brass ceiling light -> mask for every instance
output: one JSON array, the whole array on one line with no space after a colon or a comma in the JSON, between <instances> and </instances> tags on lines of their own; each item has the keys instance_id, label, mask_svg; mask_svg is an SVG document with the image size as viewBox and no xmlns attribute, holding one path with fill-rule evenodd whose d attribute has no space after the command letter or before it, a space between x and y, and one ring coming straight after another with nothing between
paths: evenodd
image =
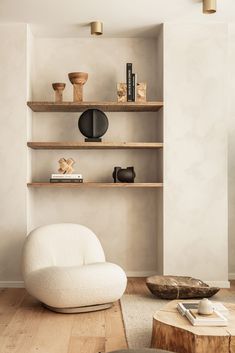
<instances>
[{"instance_id":1,"label":"brass ceiling light","mask_svg":"<svg viewBox=\"0 0 235 353\"><path fill-rule=\"evenodd\" d=\"M203 13L206 14L212 14L216 12L216 0L203 0Z\"/></svg>"},{"instance_id":2,"label":"brass ceiling light","mask_svg":"<svg viewBox=\"0 0 235 353\"><path fill-rule=\"evenodd\" d=\"M91 29L91 35L102 35L103 33L103 23L99 21L95 21L90 23Z\"/></svg>"}]
</instances>

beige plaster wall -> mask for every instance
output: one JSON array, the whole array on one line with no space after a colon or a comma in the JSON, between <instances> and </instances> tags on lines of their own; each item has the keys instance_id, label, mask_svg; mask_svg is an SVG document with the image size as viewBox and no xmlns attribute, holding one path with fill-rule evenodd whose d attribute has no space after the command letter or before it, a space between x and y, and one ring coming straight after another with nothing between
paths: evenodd
<instances>
[{"instance_id":1,"label":"beige plaster wall","mask_svg":"<svg viewBox=\"0 0 235 353\"><path fill-rule=\"evenodd\" d=\"M235 64L234 66L235 58L235 24L229 24L229 41L228 39L229 46L229 64L228 68L229 76L229 108L228 131L228 199L229 221L229 228L228 226L229 234L229 276L231 279L235 279L235 107L234 103L235 99Z\"/></svg>"},{"instance_id":2,"label":"beige plaster wall","mask_svg":"<svg viewBox=\"0 0 235 353\"><path fill-rule=\"evenodd\" d=\"M217 281L226 285L228 277L228 242L227 225L228 221L227 198L227 135L228 63L227 24L165 24L164 29L164 88L165 104L164 127L164 139L165 143L164 158L164 274L188 275L198 277L204 280Z\"/></svg>"},{"instance_id":3,"label":"beige plaster wall","mask_svg":"<svg viewBox=\"0 0 235 353\"><path fill-rule=\"evenodd\" d=\"M4 285L8 285L8 281L18 281L20 278L20 260L22 244L27 232L26 205L27 157L27 149L26 145L27 137L27 108L25 103L27 99L27 62L26 58L27 44L27 25L0 25L0 80L1 84L0 105L1 109L0 120L0 148L1 170L0 197L1 197L0 208L0 280Z\"/></svg>"}]
</instances>

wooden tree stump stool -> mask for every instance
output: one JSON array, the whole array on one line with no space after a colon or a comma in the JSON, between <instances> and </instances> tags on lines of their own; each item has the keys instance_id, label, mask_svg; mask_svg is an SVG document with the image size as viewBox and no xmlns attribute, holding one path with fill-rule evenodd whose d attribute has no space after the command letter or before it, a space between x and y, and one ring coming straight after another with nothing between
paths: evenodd
<instances>
[{"instance_id":1,"label":"wooden tree stump stool","mask_svg":"<svg viewBox=\"0 0 235 353\"><path fill-rule=\"evenodd\" d=\"M153 318L153 326L151 347L154 348L164 349L178 353L235 353L235 304L224 304L229 310L228 326L224 327L198 327L191 325L187 318L181 315L176 308L178 301L174 300L169 303L156 313Z\"/></svg>"}]
</instances>

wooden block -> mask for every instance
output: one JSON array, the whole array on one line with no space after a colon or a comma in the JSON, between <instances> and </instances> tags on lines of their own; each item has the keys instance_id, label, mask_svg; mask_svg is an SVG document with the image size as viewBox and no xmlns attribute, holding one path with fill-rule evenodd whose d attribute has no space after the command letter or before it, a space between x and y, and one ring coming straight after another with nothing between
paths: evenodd
<instances>
[{"instance_id":1,"label":"wooden block","mask_svg":"<svg viewBox=\"0 0 235 353\"><path fill-rule=\"evenodd\" d=\"M141 83L137 83L137 102L146 102L146 96L147 84L143 82Z\"/></svg>"},{"instance_id":2,"label":"wooden block","mask_svg":"<svg viewBox=\"0 0 235 353\"><path fill-rule=\"evenodd\" d=\"M126 83L117 83L117 97L118 103L123 103L127 102L127 87Z\"/></svg>"}]
</instances>

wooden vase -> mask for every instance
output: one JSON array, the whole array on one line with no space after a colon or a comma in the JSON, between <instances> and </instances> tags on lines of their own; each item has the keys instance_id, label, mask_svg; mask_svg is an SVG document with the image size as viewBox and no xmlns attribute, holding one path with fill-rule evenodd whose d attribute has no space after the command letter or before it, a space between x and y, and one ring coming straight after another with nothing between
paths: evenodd
<instances>
[{"instance_id":1,"label":"wooden vase","mask_svg":"<svg viewBox=\"0 0 235 353\"><path fill-rule=\"evenodd\" d=\"M66 85L65 83L53 83L52 86L55 91L55 102L57 103L61 103L63 100L63 91Z\"/></svg>"},{"instance_id":2,"label":"wooden vase","mask_svg":"<svg viewBox=\"0 0 235 353\"><path fill-rule=\"evenodd\" d=\"M71 72L73 73L69 73L68 76L70 81L73 85L73 101L76 102L82 102L83 100L83 86L86 82L88 78L88 73L80 72Z\"/></svg>"}]
</instances>

